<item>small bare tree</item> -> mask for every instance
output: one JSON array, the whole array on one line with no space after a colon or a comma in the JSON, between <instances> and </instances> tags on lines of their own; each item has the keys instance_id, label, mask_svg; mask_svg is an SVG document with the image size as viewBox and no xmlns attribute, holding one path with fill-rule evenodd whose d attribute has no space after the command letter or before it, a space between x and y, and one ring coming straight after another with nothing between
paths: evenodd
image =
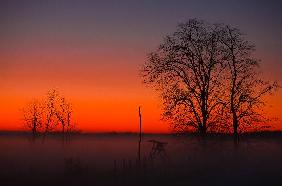
<instances>
[{"instance_id":1,"label":"small bare tree","mask_svg":"<svg viewBox=\"0 0 282 186\"><path fill-rule=\"evenodd\" d=\"M23 113L24 121L25 121L25 125L31 130L34 137L37 135L42 126L43 120L43 109L42 105L38 100L34 99L34 100L27 104L25 108L22 109Z\"/></svg>"},{"instance_id":2,"label":"small bare tree","mask_svg":"<svg viewBox=\"0 0 282 186\"><path fill-rule=\"evenodd\" d=\"M60 97L59 102L60 100L58 108L56 110L56 115L61 124L62 128L62 133L65 134L65 132L71 132L72 126L71 126L72 108L71 104L69 102L68 103L64 97Z\"/></svg>"},{"instance_id":3,"label":"small bare tree","mask_svg":"<svg viewBox=\"0 0 282 186\"><path fill-rule=\"evenodd\" d=\"M44 108L44 112L46 120L44 125L45 129L44 133L45 135L54 129L58 124L58 119L56 115L56 111L58 100L59 94L57 90L53 89L49 91L48 90L46 97L45 104L44 102L45 107Z\"/></svg>"},{"instance_id":4,"label":"small bare tree","mask_svg":"<svg viewBox=\"0 0 282 186\"><path fill-rule=\"evenodd\" d=\"M65 110L66 120L67 128L67 132L70 133L74 131L75 130L75 126L76 124L72 122L72 115L73 111L72 104L68 102L67 101L65 108L66 108Z\"/></svg>"},{"instance_id":5,"label":"small bare tree","mask_svg":"<svg viewBox=\"0 0 282 186\"><path fill-rule=\"evenodd\" d=\"M40 128L43 133L44 133L44 137L52 131L57 130L61 127L61 131L63 134L72 132L75 128L76 124L72 122L72 114L73 112L71 103L66 100L57 90L53 89L48 91L46 95L42 101L34 100L23 109L24 119L27 125L32 131L34 135L38 133Z\"/></svg>"}]
</instances>

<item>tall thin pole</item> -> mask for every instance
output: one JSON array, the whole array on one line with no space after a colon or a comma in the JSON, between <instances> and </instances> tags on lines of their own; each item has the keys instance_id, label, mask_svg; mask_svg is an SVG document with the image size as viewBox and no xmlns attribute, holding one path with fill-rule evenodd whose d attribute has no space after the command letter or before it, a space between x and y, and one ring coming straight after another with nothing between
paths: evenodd
<instances>
[{"instance_id":1,"label":"tall thin pole","mask_svg":"<svg viewBox=\"0 0 282 186\"><path fill-rule=\"evenodd\" d=\"M142 137L142 117L141 112L141 108L139 105L139 125L140 129L139 134L139 140L141 143Z\"/></svg>"},{"instance_id":2,"label":"tall thin pole","mask_svg":"<svg viewBox=\"0 0 282 186\"><path fill-rule=\"evenodd\" d=\"M141 112L141 108L140 105L138 111L139 109L139 130L140 128L139 132L139 136L138 151L138 164L140 167L141 163L141 147L142 133L142 129L141 131L142 127L142 117Z\"/></svg>"}]
</instances>

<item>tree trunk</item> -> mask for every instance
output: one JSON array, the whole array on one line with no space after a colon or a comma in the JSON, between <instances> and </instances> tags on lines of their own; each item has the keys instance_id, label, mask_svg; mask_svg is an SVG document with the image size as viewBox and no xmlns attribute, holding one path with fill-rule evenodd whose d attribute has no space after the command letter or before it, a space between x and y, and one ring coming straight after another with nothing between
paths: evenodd
<instances>
[{"instance_id":1,"label":"tree trunk","mask_svg":"<svg viewBox=\"0 0 282 186\"><path fill-rule=\"evenodd\" d=\"M32 131L34 138L37 132L37 121L36 117L34 117L33 122L32 128L33 126Z\"/></svg>"},{"instance_id":2,"label":"tree trunk","mask_svg":"<svg viewBox=\"0 0 282 186\"><path fill-rule=\"evenodd\" d=\"M233 132L234 136L237 136L238 134L238 123L237 119L233 118Z\"/></svg>"},{"instance_id":3,"label":"tree trunk","mask_svg":"<svg viewBox=\"0 0 282 186\"><path fill-rule=\"evenodd\" d=\"M65 126L63 122L62 123L62 132L64 135L65 131Z\"/></svg>"},{"instance_id":4,"label":"tree trunk","mask_svg":"<svg viewBox=\"0 0 282 186\"><path fill-rule=\"evenodd\" d=\"M206 133L206 129L207 131L206 126L205 124L201 125L199 127L199 132L201 135L205 135Z\"/></svg>"},{"instance_id":5,"label":"tree trunk","mask_svg":"<svg viewBox=\"0 0 282 186\"><path fill-rule=\"evenodd\" d=\"M36 136L37 131L36 130L36 126L33 126L32 132L34 137L35 136Z\"/></svg>"},{"instance_id":6,"label":"tree trunk","mask_svg":"<svg viewBox=\"0 0 282 186\"><path fill-rule=\"evenodd\" d=\"M233 112L232 114L233 116L233 129L234 143L237 144L238 144L239 140L238 129L238 119L236 113Z\"/></svg>"}]
</instances>

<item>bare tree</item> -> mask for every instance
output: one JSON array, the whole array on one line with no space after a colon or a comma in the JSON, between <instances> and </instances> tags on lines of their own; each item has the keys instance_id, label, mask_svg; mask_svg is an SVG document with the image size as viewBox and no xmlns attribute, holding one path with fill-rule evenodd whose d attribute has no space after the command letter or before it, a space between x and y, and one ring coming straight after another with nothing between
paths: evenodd
<instances>
[{"instance_id":1,"label":"bare tree","mask_svg":"<svg viewBox=\"0 0 282 186\"><path fill-rule=\"evenodd\" d=\"M56 115L60 122L62 127L62 133L64 134L66 132L71 132L72 128L71 123L72 111L72 107L70 103L68 103L64 97L60 97L59 101L60 101L57 109L56 110Z\"/></svg>"},{"instance_id":2,"label":"bare tree","mask_svg":"<svg viewBox=\"0 0 282 186\"><path fill-rule=\"evenodd\" d=\"M23 113L23 117L24 117L25 124L32 132L33 136L35 136L37 135L39 131L42 126L43 119L42 115L43 113L43 109L42 105L38 100L34 99L34 100L27 104L25 108L22 109Z\"/></svg>"},{"instance_id":3,"label":"bare tree","mask_svg":"<svg viewBox=\"0 0 282 186\"><path fill-rule=\"evenodd\" d=\"M44 112L46 119L46 120L44 125L45 129L44 133L45 135L54 129L58 123L58 119L56 115L56 111L58 100L59 94L57 90L53 89L47 92L45 103L44 102L45 108Z\"/></svg>"},{"instance_id":4,"label":"bare tree","mask_svg":"<svg viewBox=\"0 0 282 186\"><path fill-rule=\"evenodd\" d=\"M164 108L163 116L171 122L174 129L184 131L195 129L201 133L205 133L221 123L222 107L222 98L224 94L221 84L223 77L222 72L225 67L222 62L221 45L219 45L219 37L217 24L216 26L200 20L192 19L185 23L179 24L176 32L166 37L164 42L159 46L158 50L149 54L148 59L142 69L141 72L145 82L154 86L161 92Z\"/></svg>"},{"instance_id":5,"label":"bare tree","mask_svg":"<svg viewBox=\"0 0 282 186\"><path fill-rule=\"evenodd\" d=\"M70 133L74 131L75 129L75 123L72 122L72 112L73 114L72 104L68 102L67 101L65 108L66 106L65 112L66 118L67 128L67 132Z\"/></svg>"},{"instance_id":6,"label":"bare tree","mask_svg":"<svg viewBox=\"0 0 282 186\"><path fill-rule=\"evenodd\" d=\"M47 97L45 105L46 103L46 111L47 119L45 127L47 132L56 128L61 125L61 131L64 135L67 132L72 132L73 129L74 131L75 123L72 122L72 114L73 112L71 103L67 101L65 97L64 96L60 94L60 92L54 89L49 91L48 90Z\"/></svg>"},{"instance_id":7,"label":"bare tree","mask_svg":"<svg viewBox=\"0 0 282 186\"><path fill-rule=\"evenodd\" d=\"M226 105L231 115L233 128L234 137L238 137L238 133L239 127L242 131L246 127L263 122L267 119L262 111L265 104L264 97L265 96L270 94L278 88L277 82L268 82L262 79L262 77L258 70L259 70L259 60L252 56L255 49L254 45L250 44L244 37L238 28L233 28L227 25L221 25L220 41L224 48L223 52L225 57L224 61L228 66L227 70L226 79L228 82L226 89L228 86L228 98L226 101Z\"/></svg>"},{"instance_id":8,"label":"bare tree","mask_svg":"<svg viewBox=\"0 0 282 186\"><path fill-rule=\"evenodd\" d=\"M166 37L164 42L160 45L157 51L150 53L148 59L142 69L142 75L145 82L154 86L161 92L164 107L163 118L170 120L174 129L185 131L192 128L202 133L206 133L206 131L229 131L232 127L234 136L238 136L238 130L242 130L247 127L254 127L258 123L266 121L266 118L262 111L265 104L265 96L270 94L278 88L277 82L268 82L264 80L259 72L259 60L253 57L254 47L246 40L238 29L222 24L212 24L196 19L192 19L187 22L179 25L176 32Z\"/></svg>"},{"instance_id":9,"label":"bare tree","mask_svg":"<svg viewBox=\"0 0 282 186\"><path fill-rule=\"evenodd\" d=\"M36 100L33 101L23 109L24 116L24 120L26 121L28 128L32 129L33 134L37 134L40 128L43 133L44 133L44 137L52 131L57 130L61 127L61 131L63 134L72 132L75 128L76 124L72 122L72 114L73 112L71 103L66 100L57 90L53 89L49 91L41 102Z\"/></svg>"}]
</instances>

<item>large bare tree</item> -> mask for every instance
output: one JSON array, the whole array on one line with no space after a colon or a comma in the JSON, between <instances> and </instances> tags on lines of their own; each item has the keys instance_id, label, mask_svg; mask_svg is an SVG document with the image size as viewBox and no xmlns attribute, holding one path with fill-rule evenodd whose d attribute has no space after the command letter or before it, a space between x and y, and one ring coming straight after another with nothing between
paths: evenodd
<instances>
[{"instance_id":1,"label":"large bare tree","mask_svg":"<svg viewBox=\"0 0 282 186\"><path fill-rule=\"evenodd\" d=\"M265 104L265 96L270 94L278 88L277 82L270 83L264 80L259 72L259 61L253 56L254 46L244 38L242 33L237 29L224 24L212 24L196 19L191 19L186 22L178 25L177 31L166 37L164 41L155 52L150 53L146 62L142 69L142 73L145 83L155 86L161 94L164 106L164 110L163 114L164 118L170 120L172 125L176 130L185 131L192 128L202 133L209 131L225 132L233 129L234 136L238 136L238 130L242 130L249 126L253 127L257 124L267 120L262 111Z\"/></svg>"},{"instance_id":2,"label":"large bare tree","mask_svg":"<svg viewBox=\"0 0 282 186\"><path fill-rule=\"evenodd\" d=\"M221 45L219 45L219 29L217 25L213 25L203 21L195 19L192 19L187 22L178 25L176 32L166 37L164 41L155 52L150 53L146 62L141 71L145 82L154 86L161 92L164 107L163 118L170 120L174 129L178 131L196 130L201 133L205 133L209 130L215 129L218 125L222 123L222 98L225 94L221 84L223 78L222 71L226 68L222 62Z\"/></svg>"}]
</instances>

